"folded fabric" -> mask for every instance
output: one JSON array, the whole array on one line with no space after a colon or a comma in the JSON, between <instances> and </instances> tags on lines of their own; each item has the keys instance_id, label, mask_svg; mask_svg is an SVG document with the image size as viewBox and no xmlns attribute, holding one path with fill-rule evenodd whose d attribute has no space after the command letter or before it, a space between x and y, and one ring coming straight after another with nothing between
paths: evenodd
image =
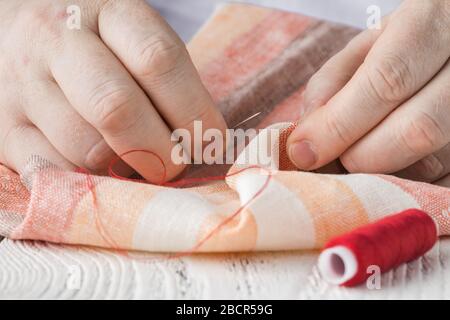
<instances>
[{"instance_id":1,"label":"folded fabric","mask_svg":"<svg viewBox=\"0 0 450 320\"><path fill-rule=\"evenodd\" d=\"M294 122L303 112L301 92L308 78L330 57L346 44L357 32L353 29L289 13L243 5L227 5L220 9L190 44L189 49L204 81L231 127L252 115L261 111L259 119L245 123L243 127L270 127L261 131L257 138L253 139L241 156L259 154L272 129L279 132L279 139L270 142L272 161L269 166L263 166L257 161L236 161L224 181L209 182L204 185L180 188L132 182L80 173L65 172L39 158L31 159L29 168L20 176L4 167L0 167L0 234L15 239L29 239L121 249L160 252L220 252L237 251L311 249L320 248L331 238L387 215L409 208L419 208L429 213L437 223L440 235L450 235L450 189L401 179L392 176L359 174L339 175L300 172L295 170L285 154L285 144ZM199 168L197 174L204 172L204 168Z\"/></svg>"}]
</instances>

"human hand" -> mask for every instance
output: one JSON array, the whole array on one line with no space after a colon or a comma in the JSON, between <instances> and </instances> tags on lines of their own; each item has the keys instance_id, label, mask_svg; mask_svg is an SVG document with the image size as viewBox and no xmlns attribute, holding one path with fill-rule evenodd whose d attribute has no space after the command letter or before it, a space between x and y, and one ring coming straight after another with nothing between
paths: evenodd
<instances>
[{"instance_id":1,"label":"human hand","mask_svg":"<svg viewBox=\"0 0 450 320\"><path fill-rule=\"evenodd\" d=\"M173 178L184 169L183 165L176 165L171 162L171 151L174 144L171 140L171 130L183 128L193 131L193 120L201 120L204 129L213 128L225 129L225 122L202 83L183 43L162 18L142 0L80 0L72 1L34 0L0 0L0 108L2 115L0 119L0 161L18 172L22 170L32 155L38 155L65 169L86 168L95 172L103 172L115 154L120 155L131 150L148 150L158 154L165 163L167 180ZM123 158L126 162L148 180L156 181L161 178L162 169L158 159L147 154L137 153ZM81 30L72 30L67 27L67 8L71 5L77 5L81 10Z\"/></svg>"},{"instance_id":2,"label":"human hand","mask_svg":"<svg viewBox=\"0 0 450 320\"><path fill-rule=\"evenodd\" d=\"M349 172L388 173L411 179L442 184L450 187L450 68L450 0L406 0L399 9L384 20L382 30L365 30L353 40L339 53L324 65L309 83L305 92L305 103L311 111L302 119L288 141L288 152L292 161L302 170L315 170L338 158Z\"/></svg>"}]
</instances>

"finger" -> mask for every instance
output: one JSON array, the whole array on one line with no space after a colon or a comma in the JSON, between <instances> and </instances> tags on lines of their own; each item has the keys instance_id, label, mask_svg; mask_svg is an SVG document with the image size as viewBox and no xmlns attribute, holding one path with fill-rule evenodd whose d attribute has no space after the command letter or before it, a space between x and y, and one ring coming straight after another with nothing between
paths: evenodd
<instances>
[{"instance_id":1,"label":"finger","mask_svg":"<svg viewBox=\"0 0 450 320\"><path fill-rule=\"evenodd\" d=\"M440 186L450 188L450 175L447 175L447 176L436 182L435 184Z\"/></svg>"},{"instance_id":2,"label":"finger","mask_svg":"<svg viewBox=\"0 0 450 320\"><path fill-rule=\"evenodd\" d=\"M310 79L305 90L304 101L306 108L309 112L317 108L326 104L338 91L342 89L351 78L363 62L369 51L372 46L378 38L384 28L380 30L366 30L362 32L350 41L344 49L339 52L326 62Z\"/></svg>"},{"instance_id":3,"label":"finger","mask_svg":"<svg viewBox=\"0 0 450 320\"><path fill-rule=\"evenodd\" d=\"M29 125L16 125L11 127L2 138L1 144L2 148L1 153L3 155L1 161L3 163L17 172L22 173L26 168L33 156L37 156L59 167L64 170L74 170L75 166L66 159L55 149L38 129Z\"/></svg>"},{"instance_id":4,"label":"finger","mask_svg":"<svg viewBox=\"0 0 450 320\"><path fill-rule=\"evenodd\" d=\"M309 170L318 168L340 156L348 148L373 128L400 104L409 98L422 87L438 72L448 59L449 49L447 44L449 36L446 31L435 22L436 16L435 8L427 2L416 2L409 6L404 7L400 13L392 16L385 30L373 46L364 62L349 82L323 107L318 109L302 120L288 141L288 150L292 160L301 169ZM417 19L417 12L421 12L422 19ZM434 33L433 38L427 35ZM411 24L412 19L415 23Z\"/></svg>"},{"instance_id":5,"label":"finger","mask_svg":"<svg viewBox=\"0 0 450 320\"><path fill-rule=\"evenodd\" d=\"M393 112L378 126L344 153L341 160L346 169L352 172L392 173L400 170L441 149L450 142L450 115L448 101L450 101L450 61L429 84L413 97Z\"/></svg>"},{"instance_id":6,"label":"finger","mask_svg":"<svg viewBox=\"0 0 450 320\"><path fill-rule=\"evenodd\" d=\"M99 171L107 168L108 164L114 156L114 153L104 140L97 130L79 115L69 103L59 87L52 81L43 81L39 82L34 82L27 88L24 97L24 110L27 117L46 137L55 148L67 159L76 165L94 171Z\"/></svg>"},{"instance_id":7,"label":"finger","mask_svg":"<svg viewBox=\"0 0 450 320\"><path fill-rule=\"evenodd\" d=\"M67 40L57 54L53 56L50 65L51 72L70 103L93 127L97 129L111 148L119 155L135 150L145 150L157 154L159 158L151 154L140 152L130 154L123 159L144 177L153 182L159 182L162 178L171 179L183 170L184 166L173 164L171 160L171 151L174 145L172 141L170 132L158 113L153 107L149 99L115 57L93 33L71 33L70 37L76 38ZM161 159L164 163L164 167L160 164Z\"/></svg>"},{"instance_id":8,"label":"finger","mask_svg":"<svg viewBox=\"0 0 450 320\"><path fill-rule=\"evenodd\" d=\"M424 158L415 163L407 168L402 170L395 174L400 177L406 179L427 182L434 182L442 178L450 173L450 143L439 151Z\"/></svg>"},{"instance_id":9,"label":"finger","mask_svg":"<svg viewBox=\"0 0 450 320\"><path fill-rule=\"evenodd\" d=\"M225 123L221 114L214 104L211 97L202 83L195 67L191 60L184 44L159 14L150 7L145 1L138 0L134 1L115 1L103 8L99 18L99 31L103 40L119 58L146 92L160 113L172 129L189 129L194 138L194 120L202 121L203 129L216 128L225 131Z\"/></svg>"}]
</instances>

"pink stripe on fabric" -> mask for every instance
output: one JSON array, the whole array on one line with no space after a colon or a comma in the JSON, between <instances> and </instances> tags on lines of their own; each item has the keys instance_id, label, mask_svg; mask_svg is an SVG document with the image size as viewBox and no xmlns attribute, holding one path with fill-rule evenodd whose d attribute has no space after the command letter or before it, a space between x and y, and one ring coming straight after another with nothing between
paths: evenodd
<instances>
[{"instance_id":1,"label":"pink stripe on fabric","mask_svg":"<svg viewBox=\"0 0 450 320\"><path fill-rule=\"evenodd\" d=\"M254 76L259 73L261 69L277 57L283 50L287 48L292 41L305 31L312 21L310 18L283 12L274 12L261 23L255 26L255 28L233 42L224 52L221 56L206 66L204 70L200 70L201 77L216 102L220 101L231 93L236 88L242 85ZM272 32L274 29L278 31L276 33Z\"/></svg>"}]
</instances>

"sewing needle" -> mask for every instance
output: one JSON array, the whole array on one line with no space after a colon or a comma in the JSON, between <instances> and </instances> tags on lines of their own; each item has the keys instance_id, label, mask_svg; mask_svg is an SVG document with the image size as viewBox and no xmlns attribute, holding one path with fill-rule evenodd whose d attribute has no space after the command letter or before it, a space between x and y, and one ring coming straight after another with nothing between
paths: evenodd
<instances>
[{"instance_id":1,"label":"sewing needle","mask_svg":"<svg viewBox=\"0 0 450 320\"><path fill-rule=\"evenodd\" d=\"M235 129L245 123L259 116L262 112L259 112L242 121L233 127L233 129Z\"/></svg>"}]
</instances>

